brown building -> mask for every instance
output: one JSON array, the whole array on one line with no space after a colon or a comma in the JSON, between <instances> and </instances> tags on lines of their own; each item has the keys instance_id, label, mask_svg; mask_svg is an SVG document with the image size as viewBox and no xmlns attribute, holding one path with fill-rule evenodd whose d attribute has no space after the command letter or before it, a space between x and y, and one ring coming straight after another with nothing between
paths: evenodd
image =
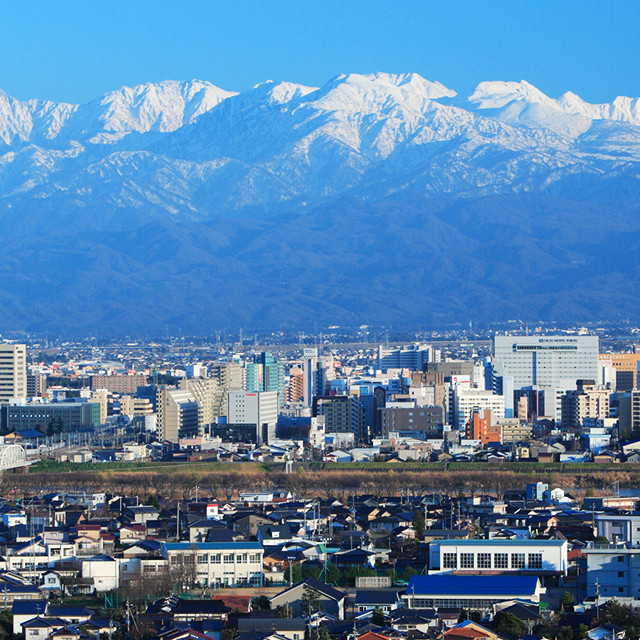
<instances>
[{"instance_id":1,"label":"brown building","mask_svg":"<svg viewBox=\"0 0 640 640\"><path fill-rule=\"evenodd\" d=\"M294 367L289 370L289 382L286 388L285 395L285 399L287 403L294 403L301 402L304 397L304 379L302 369Z\"/></svg>"},{"instance_id":2,"label":"brown building","mask_svg":"<svg viewBox=\"0 0 640 640\"><path fill-rule=\"evenodd\" d=\"M481 417L478 412L474 412L471 418L467 423L465 429L465 438L473 440L479 440L483 446L492 442L502 443L502 427L499 425L493 425L491 411L489 410L484 410Z\"/></svg>"},{"instance_id":3,"label":"brown building","mask_svg":"<svg viewBox=\"0 0 640 640\"><path fill-rule=\"evenodd\" d=\"M91 390L102 389L106 389L112 393L127 394L134 394L137 390L139 386L145 386L147 383L147 378L144 374L128 375L117 374L106 376L91 376Z\"/></svg>"},{"instance_id":4,"label":"brown building","mask_svg":"<svg viewBox=\"0 0 640 640\"><path fill-rule=\"evenodd\" d=\"M638 380L638 364L640 361L640 353L604 353L599 355L599 361L611 363L615 371L616 391L630 391L637 388Z\"/></svg>"}]
</instances>

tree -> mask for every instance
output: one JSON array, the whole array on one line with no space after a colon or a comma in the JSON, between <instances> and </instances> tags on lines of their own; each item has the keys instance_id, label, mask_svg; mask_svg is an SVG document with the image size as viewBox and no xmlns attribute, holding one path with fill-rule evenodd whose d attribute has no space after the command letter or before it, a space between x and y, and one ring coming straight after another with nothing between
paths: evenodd
<instances>
[{"instance_id":1,"label":"tree","mask_svg":"<svg viewBox=\"0 0 640 640\"><path fill-rule=\"evenodd\" d=\"M309 618L311 617L314 612L318 610L320 602L320 593L314 588L307 584L305 584L303 588L303 592L301 596L301 611L305 612Z\"/></svg>"},{"instance_id":2,"label":"tree","mask_svg":"<svg viewBox=\"0 0 640 640\"><path fill-rule=\"evenodd\" d=\"M290 576L292 584L293 585L297 584L303 580L303 574L301 566L298 564L293 564L290 569Z\"/></svg>"},{"instance_id":3,"label":"tree","mask_svg":"<svg viewBox=\"0 0 640 640\"><path fill-rule=\"evenodd\" d=\"M332 584L337 585L342 583L342 575L340 570L336 564L332 563L328 563L325 574L325 582L328 584Z\"/></svg>"},{"instance_id":4,"label":"tree","mask_svg":"<svg viewBox=\"0 0 640 640\"><path fill-rule=\"evenodd\" d=\"M331 637L329 633L327 628L323 625L320 630L319 639L320 640L331 640Z\"/></svg>"},{"instance_id":5,"label":"tree","mask_svg":"<svg viewBox=\"0 0 640 640\"><path fill-rule=\"evenodd\" d=\"M422 538L425 528L425 520L421 509L415 512L412 521L412 526L415 531L417 538Z\"/></svg>"},{"instance_id":6,"label":"tree","mask_svg":"<svg viewBox=\"0 0 640 640\"><path fill-rule=\"evenodd\" d=\"M408 582L412 576L418 575L418 571L413 567L412 566L408 566L403 572L402 577L402 579Z\"/></svg>"},{"instance_id":7,"label":"tree","mask_svg":"<svg viewBox=\"0 0 640 640\"><path fill-rule=\"evenodd\" d=\"M373 611L371 619L371 624L382 627L385 626L385 616L383 611L380 606L376 606Z\"/></svg>"},{"instance_id":8,"label":"tree","mask_svg":"<svg viewBox=\"0 0 640 640\"><path fill-rule=\"evenodd\" d=\"M269 598L264 595L259 596L252 598L252 610L271 610L271 603Z\"/></svg>"},{"instance_id":9,"label":"tree","mask_svg":"<svg viewBox=\"0 0 640 640\"><path fill-rule=\"evenodd\" d=\"M525 625L520 619L513 614L504 611L500 611L496 615L490 625L493 630L502 635L507 635L518 639L524 635L526 630Z\"/></svg>"},{"instance_id":10,"label":"tree","mask_svg":"<svg viewBox=\"0 0 640 640\"><path fill-rule=\"evenodd\" d=\"M566 612L573 611L574 603L574 596L570 592L564 591L560 598L560 605L562 609Z\"/></svg>"}]
</instances>

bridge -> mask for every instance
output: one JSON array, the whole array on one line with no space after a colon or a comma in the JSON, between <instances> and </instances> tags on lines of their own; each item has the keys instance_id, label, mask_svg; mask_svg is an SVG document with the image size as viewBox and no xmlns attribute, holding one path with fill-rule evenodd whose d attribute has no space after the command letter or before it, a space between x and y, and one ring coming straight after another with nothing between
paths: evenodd
<instances>
[{"instance_id":1,"label":"bridge","mask_svg":"<svg viewBox=\"0 0 640 640\"><path fill-rule=\"evenodd\" d=\"M21 445L15 444L11 444L7 445L0 445L0 472L6 470L27 466L29 464L26 459L25 449Z\"/></svg>"}]
</instances>

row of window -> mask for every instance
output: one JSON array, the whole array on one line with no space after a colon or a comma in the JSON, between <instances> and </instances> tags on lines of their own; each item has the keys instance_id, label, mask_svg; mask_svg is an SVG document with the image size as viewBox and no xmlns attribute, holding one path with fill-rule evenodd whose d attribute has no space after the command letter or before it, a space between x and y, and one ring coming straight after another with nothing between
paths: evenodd
<instances>
[{"instance_id":1,"label":"row of window","mask_svg":"<svg viewBox=\"0 0 640 640\"><path fill-rule=\"evenodd\" d=\"M442 569L472 569L476 568L481 569L524 569L537 570L542 569L542 553L510 553L490 553L484 552L478 553L464 552L460 553L452 552L444 552L442 558Z\"/></svg>"},{"instance_id":2,"label":"row of window","mask_svg":"<svg viewBox=\"0 0 640 640\"><path fill-rule=\"evenodd\" d=\"M219 553L215 554L200 554L196 556L196 562L199 564L204 564L208 563L215 564L233 564L260 563L261 559L260 554L249 554L245 553L239 554L224 554ZM183 559L176 555L171 555L171 564L188 561L187 558Z\"/></svg>"}]
</instances>

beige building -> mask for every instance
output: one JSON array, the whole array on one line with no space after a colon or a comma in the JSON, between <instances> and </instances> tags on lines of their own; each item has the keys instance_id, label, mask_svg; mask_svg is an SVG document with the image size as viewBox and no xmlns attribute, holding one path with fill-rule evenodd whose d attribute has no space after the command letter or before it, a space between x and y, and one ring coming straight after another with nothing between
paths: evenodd
<instances>
[{"instance_id":1,"label":"beige building","mask_svg":"<svg viewBox=\"0 0 640 640\"><path fill-rule=\"evenodd\" d=\"M121 397L120 402L122 415L132 416L145 415L151 415L153 412L153 407L151 401L146 398L138 398L126 395Z\"/></svg>"},{"instance_id":2,"label":"beige building","mask_svg":"<svg viewBox=\"0 0 640 640\"><path fill-rule=\"evenodd\" d=\"M5 404L12 398L23 398L27 396L26 352L26 348L24 344L0 344L0 403Z\"/></svg>"},{"instance_id":3,"label":"beige building","mask_svg":"<svg viewBox=\"0 0 640 640\"><path fill-rule=\"evenodd\" d=\"M211 425L218 416L216 404L218 392L218 384L216 380L209 378L205 379L193 378L194 379L183 378L179 384L179 389L189 392L195 399L199 407L199 423L202 432L205 425Z\"/></svg>"},{"instance_id":4,"label":"beige building","mask_svg":"<svg viewBox=\"0 0 640 640\"><path fill-rule=\"evenodd\" d=\"M577 428L581 427L584 418L604 419L609 417L609 406L610 390L595 386L594 381L578 380L578 389L567 391L562 398L562 423L563 427Z\"/></svg>"},{"instance_id":5,"label":"beige building","mask_svg":"<svg viewBox=\"0 0 640 640\"><path fill-rule=\"evenodd\" d=\"M163 386L157 390L157 407L158 431L163 441L178 443L180 437L196 437L200 434L199 407L193 395L187 391L167 388Z\"/></svg>"}]
</instances>

